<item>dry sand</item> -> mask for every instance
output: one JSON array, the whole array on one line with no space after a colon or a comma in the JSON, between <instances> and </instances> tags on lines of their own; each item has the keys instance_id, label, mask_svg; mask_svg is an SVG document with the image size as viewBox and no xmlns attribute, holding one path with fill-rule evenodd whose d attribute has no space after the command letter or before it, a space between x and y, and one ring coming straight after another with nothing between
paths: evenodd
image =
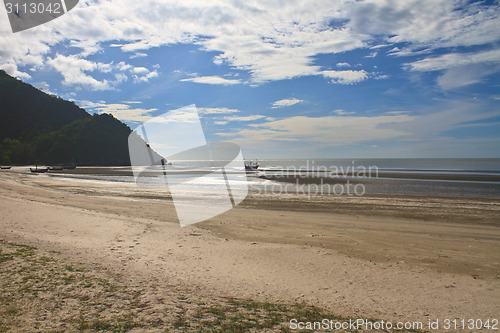
<instances>
[{"instance_id":1,"label":"dry sand","mask_svg":"<svg viewBox=\"0 0 500 333\"><path fill-rule=\"evenodd\" d=\"M119 284L146 288L152 295L147 304L165 304L180 294L202 302L224 297L248 298L259 301L292 303L297 301L318 306L343 317L372 318L396 321L421 321L427 323L429 319L498 319L500 311L500 198L406 197L402 196L318 197L310 201L297 196L252 195L236 208L210 220L190 227L180 229L169 193L159 193L138 189L133 185L71 180L3 171L0 175L0 238L5 241L36 246L41 251L50 252L59 260L85 268L94 274L106 274Z\"/></svg>"}]
</instances>

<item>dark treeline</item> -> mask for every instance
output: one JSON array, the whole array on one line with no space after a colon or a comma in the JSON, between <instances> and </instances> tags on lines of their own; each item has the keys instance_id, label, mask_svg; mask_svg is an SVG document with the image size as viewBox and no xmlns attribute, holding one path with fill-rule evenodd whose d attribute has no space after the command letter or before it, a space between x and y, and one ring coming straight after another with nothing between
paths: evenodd
<instances>
[{"instance_id":1,"label":"dark treeline","mask_svg":"<svg viewBox=\"0 0 500 333\"><path fill-rule=\"evenodd\" d=\"M0 165L33 164L67 164L88 165L130 165L128 150L128 136L131 132L130 128L109 114L91 115L72 102L64 100L56 96L49 95L19 80L12 77L0 70Z\"/></svg>"}]
</instances>

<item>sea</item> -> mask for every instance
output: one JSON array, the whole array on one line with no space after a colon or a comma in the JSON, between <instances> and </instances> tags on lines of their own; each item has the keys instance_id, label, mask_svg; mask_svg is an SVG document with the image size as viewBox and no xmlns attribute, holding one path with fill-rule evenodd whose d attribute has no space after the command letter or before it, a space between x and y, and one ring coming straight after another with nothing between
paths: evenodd
<instances>
[{"instance_id":1,"label":"sea","mask_svg":"<svg viewBox=\"0 0 500 333\"><path fill-rule=\"evenodd\" d=\"M419 158L409 159L379 158L381 159L308 159L274 160L261 160L259 168L271 176L277 173L278 177L270 177L279 180L283 174L289 174L301 177L308 174L312 177L305 177L307 183L308 178L313 179L317 176L333 178L329 185L335 185L335 179L339 179L339 184L346 184L340 180L350 180L355 184L363 184L365 194L398 194L456 196L500 197L500 159L459 159L443 158L423 159Z\"/></svg>"},{"instance_id":2,"label":"sea","mask_svg":"<svg viewBox=\"0 0 500 333\"><path fill-rule=\"evenodd\" d=\"M422 159L382 159L268 159L258 160L259 166L256 171L234 173L230 178L233 190L248 188L250 192L277 194L306 194L309 198L313 195L354 195L377 194L447 196L500 197L500 159L495 158L485 159L456 159L444 158ZM105 172L94 174L50 174L51 177L64 177L109 182L118 182L133 183L136 179L130 175L120 175ZM177 161L173 165L168 167L166 179L161 177L151 177L143 179L141 186L152 186L165 183L174 184L184 181L180 176L168 176L170 172L174 175L175 171L189 169L190 161ZM205 189L225 181L220 175L220 179L208 176L219 167L212 170L202 169L196 171L189 184L194 192L198 189Z\"/></svg>"}]
</instances>

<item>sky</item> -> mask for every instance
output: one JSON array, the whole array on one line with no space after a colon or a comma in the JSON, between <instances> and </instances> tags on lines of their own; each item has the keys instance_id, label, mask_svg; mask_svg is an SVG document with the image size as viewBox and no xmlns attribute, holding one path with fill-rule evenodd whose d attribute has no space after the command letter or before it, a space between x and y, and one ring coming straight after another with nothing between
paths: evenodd
<instances>
[{"instance_id":1,"label":"sky","mask_svg":"<svg viewBox=\"0 0 500 333\"><path fill-rule=\"evenodd\" d=\"M198 109L208 141L228 141L239 145L247 158L500 158L500 1L424 0L144 0L81 0L75 8L57 19L25 31L12 33L5 7L0 7L0 69L46 92L71 100L91 113L110 113L134 129L143 122L165 112L194 104Z\"/></svg>"}]
</instances>

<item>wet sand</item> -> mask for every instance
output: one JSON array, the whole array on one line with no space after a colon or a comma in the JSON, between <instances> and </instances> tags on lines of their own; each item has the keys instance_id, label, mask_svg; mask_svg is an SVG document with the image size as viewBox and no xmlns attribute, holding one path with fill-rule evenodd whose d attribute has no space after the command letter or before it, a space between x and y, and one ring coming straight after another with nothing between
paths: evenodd
<instances>
[{"instance_id":1,"label":"wet sand","mask_svg":"<svg viewBox=\"0 0 500 333\"><path fill-rule=\"evenodd\" d=\"M297 175L288 175L285 173L277 175L263 175L261 178L270 180L295 183L298 181L299 184L311 184L323 182L325 184L334 184L348 181L355 182L364 182L376 179L396 179L419 180L461 181L474 182L487 182L496 183L500 182L500 175L496 173L488 174L460 173L456 172L441 173L429 172L422 172L418 173L414 172L399 172L380 171L362 176L353 175L354 177L347 176L347 177L334 175L327 177L322 177L317 174L311 173L304 173Z\"/></svg>"},{"instance_id":2,"label":"wet sand","mask_svg":"<svg viewBox=\"0 0 500 333\"><path fill-rule=\"evenodd\" d=\"M391 320L418 320L427 322L429 318L493 318L500 313L500 198L430 197L377 195L358 197L316 197L312 200L296 195L251 195L237 208L195 226L180 228L169 193L140 189L133 184L121 184L52 178L48 176L1 172L0 177L0 234L2 239L33 245L47 251L59 251L61 259L98 271L110 272L121 283L149 285L153 282L156 288L170 290L175 286L200 299L208 299L213 296L243 297L274 302L303 302L316 305L342 316Z\"/></svg>"}]
</instances>

